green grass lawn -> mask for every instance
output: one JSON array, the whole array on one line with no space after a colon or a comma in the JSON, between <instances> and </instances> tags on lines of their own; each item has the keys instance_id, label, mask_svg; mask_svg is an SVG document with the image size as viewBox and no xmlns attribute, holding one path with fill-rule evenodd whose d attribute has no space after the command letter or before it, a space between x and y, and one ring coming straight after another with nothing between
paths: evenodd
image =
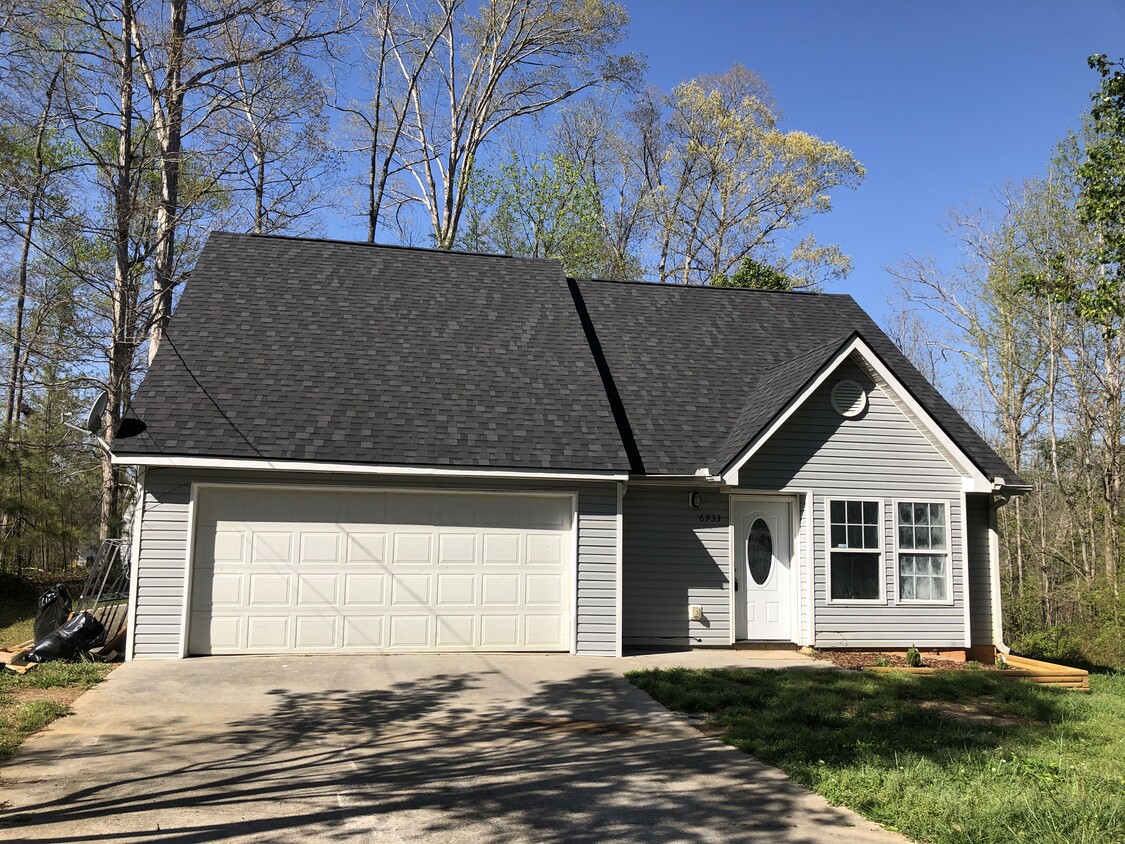
<instances>
[{"instance_id":1,"label":"green grass lawn","mask_svg":"<svg viewBox=\"0 0 1125 844\"><path fill-rule=\"evenodd\" d=\"M70 703L84 691L102 681L115 666L109 664L52 662L43 664L22 676L8 670L0 670L0 762L12 756L26 737L48 725L51 721L70 713Z\"/></svg>"},{"instance_id":2,"label":"green grass lawn","mask_svg":"<svg viewBox=\"0 0 1125 844\"><path fill-rule=\"evenodd\" d=\"M33 638L33 629L37 611L37 604L35 598L28 598L12 600L6 598L0 601L0 647L15 646Z\"/></svg>"},{"instance_id":3,"label":"green grass lawn","mask_svg":"<svg viewBox=\"0 0 1125 844\"><path fill-rule=\"evenodd\" d=\"M843 805L919 841L960 843L1059 842L1082 844L1125 842L1125 676L1091 676L1091 695L1001 679L986 671L953 672L926 676L837 670L673 670L632 671L627 679L672 710L706 716L705 728L716 730L724 741L781 770L835 804Z\"/></svg>"}]
</instances>

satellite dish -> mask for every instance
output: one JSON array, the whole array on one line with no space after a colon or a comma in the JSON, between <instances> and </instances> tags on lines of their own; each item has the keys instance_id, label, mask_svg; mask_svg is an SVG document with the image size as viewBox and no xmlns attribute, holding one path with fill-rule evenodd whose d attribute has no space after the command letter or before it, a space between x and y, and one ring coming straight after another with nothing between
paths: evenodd
<instances>
[{"instance_id":1,"label":"satellite dish","mask_svg":"<svg viewBox=\"0 0 1125 844\"><path fill-rule=\"evenodd\" d=\"M95 435L99 432L102 426L102 418L106 409L108 401L108 391L103 390L95 400L89 411L85 422L84 429Z\"/></svg>"}]
</instances>

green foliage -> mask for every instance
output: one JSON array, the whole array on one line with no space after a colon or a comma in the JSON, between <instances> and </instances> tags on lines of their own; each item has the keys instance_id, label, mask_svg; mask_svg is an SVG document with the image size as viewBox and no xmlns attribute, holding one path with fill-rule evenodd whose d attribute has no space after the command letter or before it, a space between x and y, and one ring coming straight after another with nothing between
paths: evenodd
<instances>
[{"instance_id":1,"label":"green foliage","mask_svg":"<svg viewBox=\"0 0 1125 844\"><path fill-rule=\"evenodd\" d=\"M541 155L530 161L513 152L508 160L493 170L478 168L471 191L472 201L467 210L467 225L459 244L462 248L515 256L558 259L569 276L596 277L608 259L600 191L578 163L561 154Z\"/></svg>"},{"instance_id":2,"label":"green foliage","mask_svg":"<svg viewBox=\"0 0 1125 844\"><path fill-rule=\"evenodd\" d=\"M1039 295L1057 302L1070 302L1081 317L1111 333L1119 330L1115 323L1125 316L1122 269L1125 264L1125 71L1125 60L1111 62L1105 54L1095 54L1088 59L1088 65L1100 75L1100 84L1091 96L1090 118L1085 136L1084 159L1075 171L1079 190L1076 206L1077 220L1090 231L1090 242L1082 263L1075 265L1063 251L1056 252L1047 258L1045 269L1024 275L1025 286Z\"/></svg>"},{"instance_id":3,"label":"green foliage","mask_svg":"<svg viewBox=\"0 0 1125 844\"><path fill-rule=\"evenodd\" d=\"M914 668L922 667L922 660L921 655L917 648L912 645L907 651L905 657L906 666Z\"/></svg>"},{"instance_id":4,"label":"green foliage","mask_svg":"<svg viewBox=\"0 0 1125 844\"><path fill-rule=\"evenodd\" d=\"M997 844L1042 842L1104 844L1125 840L1125 760L1119 727L1125 717L1125 677L1092 677L1090 696L998 677L995 672L981 671L916 675L826 670L671 670L632 672L628 679L672 710L708 715L708 725L722 731L722 740L780 769L834 803L845 805L913 839L944 844Z\"/></svg>"},{"instance_id":5,"label":"green foliage","mask_svg":"<svg viewBox=\"0 0 1125 844\"><path fill-rule=\"evenodd\" d=\"M711 286L722 287L745 288L779 291L790 291L796 286L794 280L770 265L757 261L748 255L743 257L736 271L729 276L720 276L711 281Z\"/></svg>"},{"instance_id":6,"label":"green foliage","mask_svg":"<svg viewBox=\"0 0 1125 844\"><path fill-rule=\"evenodd\" d=\"M885 655L881 654L876 657L875 664L876 667L881 667L883 668L890 667L890 662L889 658Z\"/></svg>"}]
</instances>

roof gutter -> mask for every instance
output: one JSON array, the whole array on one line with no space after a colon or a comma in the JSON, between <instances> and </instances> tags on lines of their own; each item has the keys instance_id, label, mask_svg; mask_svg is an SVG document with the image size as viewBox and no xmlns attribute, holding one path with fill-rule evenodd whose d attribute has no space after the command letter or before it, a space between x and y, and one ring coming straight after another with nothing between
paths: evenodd
<instances>
[{"instance_id":1,"label":"roof gutter","mask_svg":"<svg viewBox=\"0 0 1125 844\"><path fill-rule=\"evenodd\" d=\"M218 469L256 471L277 471L430 477L449 477L581 481L628 481L630 476L626 473L475 468L471 467L429 467L300 461L236 458L219 458L190 456L114 454L111 461L117 465L134 465L147 467L193 469Z\"/></svg>"}]
</instances>

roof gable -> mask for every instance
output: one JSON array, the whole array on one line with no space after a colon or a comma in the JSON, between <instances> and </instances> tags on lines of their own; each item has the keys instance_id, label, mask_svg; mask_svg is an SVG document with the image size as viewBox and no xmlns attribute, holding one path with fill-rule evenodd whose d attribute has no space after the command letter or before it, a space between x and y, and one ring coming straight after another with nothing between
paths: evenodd
<instances>
[{"instance_id":1,"label":"roof gable","mask_svg":"<svg viewBox=\"0 0 1125 844\"><path fill-rule=\"evenodd\" d=\"M730 451L720 457L726 461L715 465L713 471L722 475L725 482L736 485L740 482L739 471L847 360L855 360L892 402L904 419L908 420L928 442L964 480L966 489L976 492L992 491L992 482L965 451L947 435L938 422L912 397L898 378L874 352L863 336L856 332L824 359L818 369L813 369L811 362L822 356L803 355L796 363L806 375L794 392L790 390L788 400L767 418L764 412L754 415L755 424L762 422L732 458L728 458ZM751 400L751 405L757 404L756 398ZM787 371L792 371L792 367L782 367Z\"/></svg>"}]
</instances>

